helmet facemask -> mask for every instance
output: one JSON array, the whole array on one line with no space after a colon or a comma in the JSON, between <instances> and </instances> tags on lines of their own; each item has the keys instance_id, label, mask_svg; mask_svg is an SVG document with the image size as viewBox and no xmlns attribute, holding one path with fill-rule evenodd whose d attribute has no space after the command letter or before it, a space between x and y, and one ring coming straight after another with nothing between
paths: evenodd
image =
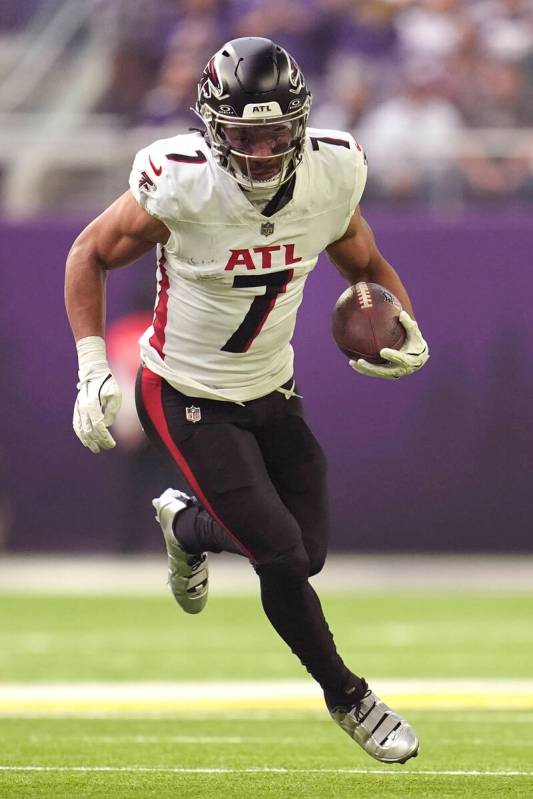
<instances>
[{"instance_id":1,"label":"helmet facemask","mask_svg":"<svg viewBox=\"0 0 533 799\"><path fill-rule=\"evenodd\" d=\"M285 114L236 118L219 113L204 105L201 117L207 129L207 136L218 166L235 180L239 185L248 190L267 189L275 190L290 179L301 162L305 141L306 128L311 102L310 96L304 106L289 114ZM258 106L251 105L250 115ZM270 107L276 104L270 103ZM256 154L259 148L260 154Z\"/></svg>"}]
</instances>

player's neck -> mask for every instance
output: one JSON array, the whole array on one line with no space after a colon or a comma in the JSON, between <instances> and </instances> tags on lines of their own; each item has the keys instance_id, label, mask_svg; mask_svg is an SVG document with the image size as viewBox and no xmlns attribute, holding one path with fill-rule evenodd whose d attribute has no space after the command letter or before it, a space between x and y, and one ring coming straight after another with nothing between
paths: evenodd
<instances>
[{"instance_id":1,"label":"player's neck","mask_svg":"<svg viewBox=\"0 0 533 799\"><path fill-rule=\"evenodd\" d=\"M241 186L243 192L250 203L260 212L265 208L276 193L276 189L271 187L267 188L261 188L247 189Z\"/></svg>"},{"instance_id":2,"label":"player's neck","mask_svg":"<svg viewBox=\"0 0 533 799\"><path fill-rule=\"evenodd\" d=\"M294 173L291 178L276 189L268 188L270 189L263 188L248 190L241 187L245 195L251 204L261 213L268 217L280 210L292 199L296 176Z\"/></svg>"}]
</instances>

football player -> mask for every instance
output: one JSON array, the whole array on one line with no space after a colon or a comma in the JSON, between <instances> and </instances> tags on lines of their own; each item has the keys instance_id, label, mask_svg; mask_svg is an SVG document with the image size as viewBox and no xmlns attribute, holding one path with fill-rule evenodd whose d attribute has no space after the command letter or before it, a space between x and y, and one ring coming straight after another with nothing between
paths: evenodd
<instances>
[{"instance_id":1,"label":"football player","mask_svg":"<svg viewBox=\"0 0 533 799\"><path fill-rule=\"evenodd\" d=\"M321 686L330 715L369 755L383 762L404 762L418 753L418 738L410 725L372 692L364 679L351 671L339 655L317 596L307 579L321 570L326 556L328 523L324 454L306 423L293 375L292 334L307 277L324 249L350 285L364 279L384 285L397 296L405 309L400 318L408 334L401 350L382 350L383 366L352 360L351 367L364 375L394 379L413 373L425 364L429 351L413 317L411 302L396 272L381 254L359 208L367 173L365 153L349 133L307 127L312 98L300 69L287 52L266 38L249 37L229 41L210 59L199 81L196 110L204 129L157 141L136 154L128 190L79 235L68 254L65 301L79 356L79 381L73 423L77 436L94 454L116 445L108 429L120 408L121 395L108 365L104 336L104 290L107 271L130 263L153 248L157 249L157 294L152 324L140 339L141 365L137 382L137 407L146 435L170 454L190 485L194 497L169 489L153 502L169 556L169 585L178 603L187 613L199 613L206 604L208 584L207 552L233 551L247 557L258 575L264 612L278 633Z\"/></svg>"}]
</instances>

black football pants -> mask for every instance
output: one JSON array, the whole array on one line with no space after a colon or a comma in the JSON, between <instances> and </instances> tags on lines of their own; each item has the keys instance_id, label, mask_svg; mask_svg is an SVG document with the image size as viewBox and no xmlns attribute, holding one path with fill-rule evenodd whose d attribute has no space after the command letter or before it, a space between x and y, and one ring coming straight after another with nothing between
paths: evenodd
<instances>
[{"instance_id":1,"label":"black football pants","mask_svg":"<svg viewBox=\"0 0 533 799\"><path fill-rule=\"evenodd\" d=\"M184 547L192 552L202 549L239 551L249 559L259 577L263 608L272 625L324 690L338 691L346 685L351 675L338 654L318 598L307 578L320 571L326 558L328 521L325 458L319 445L304 420L301 399L275 392L241 406L234 403L186 397L147 368L141 368L137 382L136 399L140 420L149 439L169 452L204 509L194 508L182 512L178 518L189 514L189 524L200 533L198 548ZM199 407L200 420L187 421L186 408ZM210 540L209 526L214 533Z\"/></svg>"}]
</instances>

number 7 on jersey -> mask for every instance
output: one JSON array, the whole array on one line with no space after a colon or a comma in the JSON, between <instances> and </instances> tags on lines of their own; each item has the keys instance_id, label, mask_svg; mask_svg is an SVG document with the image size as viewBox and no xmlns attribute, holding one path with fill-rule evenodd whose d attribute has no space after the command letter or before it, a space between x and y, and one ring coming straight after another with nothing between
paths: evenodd
<instances>
[{"instance_id":1,"label":"number 7 on jersey","mask_svg":"<svg viewBox=\"0 0 533 799\"><path fill-rule=\"evenodd\" d=\"M294 270L290 269L266 275L235 275L232 286L237 289L262 286L266 286L265 293L254 298L240 325L220 350L227 352L239 353L246 352L260 332L273 308L280 293L285 293L287 286L294 274Z\"/></svg>"}]
</instances>

